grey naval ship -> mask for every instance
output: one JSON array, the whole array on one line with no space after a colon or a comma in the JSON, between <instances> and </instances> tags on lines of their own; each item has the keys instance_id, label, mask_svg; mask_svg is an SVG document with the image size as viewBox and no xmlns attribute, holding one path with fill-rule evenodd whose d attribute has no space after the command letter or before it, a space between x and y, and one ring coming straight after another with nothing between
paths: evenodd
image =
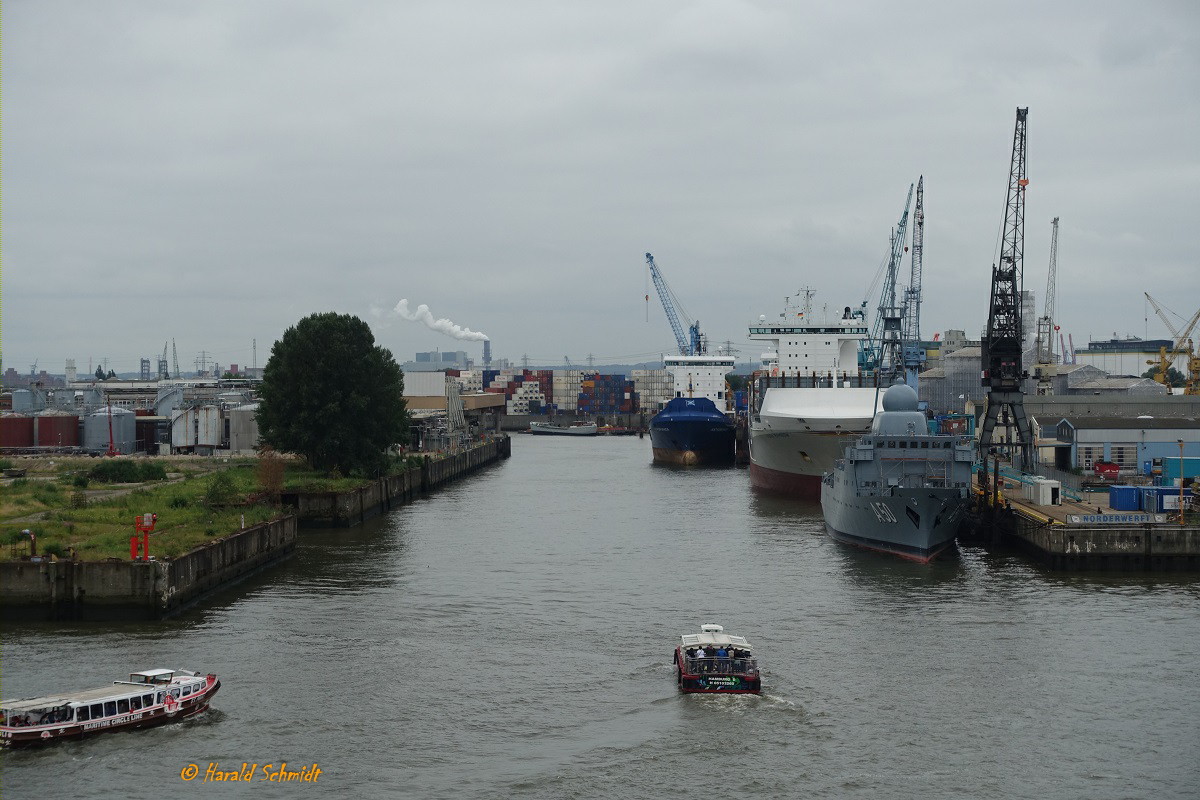
<instances>
[{"instance_id":1,"label":"grey naval ship","mask_svg":"<svg viewBox=\"0 0 1200 800\"><path fill-rule=\"evenodd\" d=\"M882 398L882 410L874 416L870 432L845 449L844 455L822 479L821 502L827 532L838 541L927 563L951 546L968 507L974 454L971 436L929 434L924 413L919 412L917 394L910 386L900 384L889 387Z\"/></svg>"}]
</instances>

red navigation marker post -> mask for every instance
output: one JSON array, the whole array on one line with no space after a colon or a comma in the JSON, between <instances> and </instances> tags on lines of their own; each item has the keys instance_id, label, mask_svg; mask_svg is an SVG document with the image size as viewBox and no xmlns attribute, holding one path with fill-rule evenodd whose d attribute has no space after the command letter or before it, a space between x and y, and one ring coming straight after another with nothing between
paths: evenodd
<instances>
[{"instance_id":1,"label":"red navigation marker post","mask_svg":"<svg viewBox=\"0 0 1200 800\"><path fill-rule=\"evenodd\" d=\"M135 518L135 534L130 538L131 560L139 560L139 534L141 535L140 550L140 560L149 560L149 534L154 530L157 520L157 515L153 513L148 513Z\"/></svg>"}]
</instances>

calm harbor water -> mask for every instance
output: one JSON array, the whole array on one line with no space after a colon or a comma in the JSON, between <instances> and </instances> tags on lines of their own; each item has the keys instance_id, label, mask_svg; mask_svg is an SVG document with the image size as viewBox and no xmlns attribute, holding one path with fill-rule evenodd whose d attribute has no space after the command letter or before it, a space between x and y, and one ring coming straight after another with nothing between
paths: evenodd
<instances>
[{"instance_id":1,"label":"calm harbor water","mask_svg":"<svg viewBox=\"0 0 1200 800\"><path fill-rule=\"evenodd\" d=\"M819 506L754 493L744 470L684 470L652 466L648 439L516 437L511 460L356 530L304 533L296 557L179 618L153 623L8 625L3 630L3 696L18 697L103 684L133 670L163 666L218 672L224 684L210 712L193 722L1 755L3 797L148 798L195 796L291 797L318 794L455 799L463 797L636 798L666 795L863 798L1195 798L1200 789L1200 577L1068 576L1046 573L1023 559L968 549L929 567L845 548L823 536ZM765 669L763 697L682 696L676 690L670 652L680 633L696 631L702 622L717 622L755 642ZM205 784L208 765L282 764L321 768L316 784ZM185 782L180 772L192 763L201 774Z\"/></svg>"}]
</instances>

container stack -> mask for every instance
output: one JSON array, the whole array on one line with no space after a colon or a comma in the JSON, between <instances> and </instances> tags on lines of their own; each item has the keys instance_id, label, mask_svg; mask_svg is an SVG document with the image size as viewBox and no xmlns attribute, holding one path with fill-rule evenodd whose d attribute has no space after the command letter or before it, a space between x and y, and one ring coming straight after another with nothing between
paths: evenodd
<instances>
[{"instance_id":1,"label":"container stack","mask_svg":"<svg viewBox=\"0 0 1200 800\"><path fill-rule=\"evenodd\" d=\"M578 407L578 397L581 390L584 371L575 369L568 369L564 370L554 370L552 380L552 392L558 412L574 413Z\"/></svg>"},{"instance_id":2,"label":"container stack","mask_svg":"<svg viewBox=\"0 0 1200 800\"><path fill-rule=\"evenodd\" d=\"M639 409L638 395L633 381L625 379L624 375L602 375L598 373L588 373L583 379L577 402L578 410L586 414L613 413L636 413Z\"/></svg>"},{"instance_id":3,"label":"container stack","mask_svg":"<svg viewBox=\"0 0 1200 800\"><path fill-rule=\"evenodd\" d=\"M663 368L653 370L632 370L631 376L639 401L640 410L658 412L674 395L674 382L671 373Z\"/></svg>"}]
</instances>

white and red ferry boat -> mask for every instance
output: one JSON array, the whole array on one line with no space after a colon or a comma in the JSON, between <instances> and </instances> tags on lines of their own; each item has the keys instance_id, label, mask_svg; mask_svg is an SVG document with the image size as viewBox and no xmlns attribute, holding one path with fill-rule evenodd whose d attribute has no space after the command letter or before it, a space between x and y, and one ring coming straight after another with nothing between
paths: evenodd
<instances>
[{"instance_id":1,"label":"white and red ferry boat","mask_svg":"<svg viewBox=\"0 0 1200 800\"><path fill-rule=\"evenodd\" d=\"M683 634L674 654L678 685L681 691L688 693L717 693L730 694L761 693L761 676L752 646L745 638L724 633L721 624L703 624L699 634Z\"/></svg>"},{"instance_id":2,"label":"white and red ferry boat","mask_svg":"<svg viewBox=\"0 0 1200 800\"><path fill-rule=\"evenodd\" d=\"M26 699L0 701L0 742L9 747L44 743L58 739L77 738L108 731L141 728L182 720L205 711L221 684L215 674L204 675L186 670L155 669L130 674L129 679L114 681L112 686Z\"/></svg>"}]
</instances>

